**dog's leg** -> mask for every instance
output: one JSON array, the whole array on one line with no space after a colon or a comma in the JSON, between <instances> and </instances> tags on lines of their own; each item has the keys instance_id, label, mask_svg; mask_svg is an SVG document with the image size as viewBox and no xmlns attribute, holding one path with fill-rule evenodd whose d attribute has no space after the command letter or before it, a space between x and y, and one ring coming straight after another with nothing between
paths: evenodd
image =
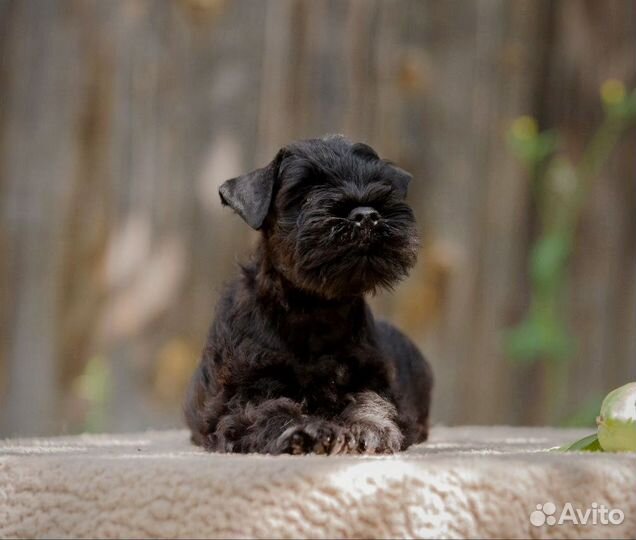
<instances>
[{"instance_id":1,"label":"dog's leg","mask_svg":"<svg viewBox=\"0 0 636 540\"><path fill-rule=\"evenodd\" d=\"M203 444L208 450L214 451L247 453L252 452L276 454L290 453L295 454L315 453L320 454L334 454L344 450L347 442L344 429L335 423L303 414L302 405L288 398L277 398L263 401L259 404L248 403L242 407L233 406L230 412L220 417L213 432Z\"/></svg>"},{"instance_id":2,"label":"dog's leg","mask_svg":"<svg viewBox=\"0 0 636 540\"><path fill-rule=\"evenodd\" d=\"M397 423L398 414L395 405L371 390L350 396L351 401L339 416L337 420L344 426L350 439L349 444L350 451L354 453L394 453L401 449L404 437Z\"/></svg>"}]
</instances>

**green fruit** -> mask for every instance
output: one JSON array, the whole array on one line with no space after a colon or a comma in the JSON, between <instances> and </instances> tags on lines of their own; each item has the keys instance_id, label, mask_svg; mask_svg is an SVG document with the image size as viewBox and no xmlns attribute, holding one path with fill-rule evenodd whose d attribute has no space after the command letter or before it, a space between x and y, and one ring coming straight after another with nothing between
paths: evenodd
<instances>
[{"instance_id":1,"label":"green fruit","mask_svg":"<svg viewBox=\"0 0 636 540\"><path fill-rule=\"evenodd\" d=\"M632 382L610 392L605 398L601 407L600 415L597 419L599 442L604 451L636 451L636 382Z\"/></svg>"}]
</instances>

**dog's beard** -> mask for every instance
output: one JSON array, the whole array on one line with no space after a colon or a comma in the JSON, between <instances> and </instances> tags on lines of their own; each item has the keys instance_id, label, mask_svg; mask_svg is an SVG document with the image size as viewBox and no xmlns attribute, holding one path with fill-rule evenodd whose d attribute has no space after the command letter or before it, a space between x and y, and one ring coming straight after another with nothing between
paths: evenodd
<instances>
[{"instance_id":1,"label":"dog's beard","mask_svg":"<svg viewBox=\"0 0 636 540\"><path fill-rule=\"evenodd\" d=\"M397 282L407 276L409 270L416 262L418 239L412 211L406 204L398 203L391 209L383 211L382 218L376 226L370 228L358 226L350 220L333 215L327 209L308 212L300 217L295 238L295 279L304 288L331 298L373 292L380 288L390 288Z\"/></svg>"}]
</instances>

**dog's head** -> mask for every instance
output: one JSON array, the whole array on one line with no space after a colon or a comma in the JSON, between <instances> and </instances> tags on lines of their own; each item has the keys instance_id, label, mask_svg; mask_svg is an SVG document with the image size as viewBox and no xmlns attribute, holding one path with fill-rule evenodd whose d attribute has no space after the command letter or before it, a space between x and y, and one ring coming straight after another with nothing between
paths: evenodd
<instances>
[{"instance_id":1,"label":"dog's head","mask_svg":"<svg viewBox=\"0 0 636 540\"><path fill-rule=\"evenodd\" d=\"M231 207L253 228L262 231L268 255L277 269L294 285L304 290L329 298L337 298L374 291L380 287L389 287L406 275L415 262L418 242L413 212L404 200L411 175L378 156L373 149L362 143L353 144L340 135L295 142L280 150L272 162L265 167L225 182L219 189L222 203Z\"/></svg>"}]
</instances>

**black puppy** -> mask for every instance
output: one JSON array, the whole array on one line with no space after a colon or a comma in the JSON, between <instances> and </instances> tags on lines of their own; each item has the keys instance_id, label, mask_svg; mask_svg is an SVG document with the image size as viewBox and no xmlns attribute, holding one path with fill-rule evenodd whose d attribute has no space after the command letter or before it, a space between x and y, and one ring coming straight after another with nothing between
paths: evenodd
<instances>
[{"instance_id":1,"label":"black puppy","mask_svg":"<svg viewBox=\"0 0 636 540\"><path fill-rule=\"evenodd\" d=\"M231 206L252 228L263 231L255 256L221 297L202 360L190 384L185 411L193 442L209 450L225 452L298 453L391 453L426 439L432 376L429 366L413 344L392 325L375 321L362 295L393 284L405 276L416 260L417 237L413 212L404 200L411 175L382 159L367 144L353 144L339 135L293 143L280 150L272 162L263 168L225 182L220 189L222 204Z\"/></svg>"}]
</instances>

